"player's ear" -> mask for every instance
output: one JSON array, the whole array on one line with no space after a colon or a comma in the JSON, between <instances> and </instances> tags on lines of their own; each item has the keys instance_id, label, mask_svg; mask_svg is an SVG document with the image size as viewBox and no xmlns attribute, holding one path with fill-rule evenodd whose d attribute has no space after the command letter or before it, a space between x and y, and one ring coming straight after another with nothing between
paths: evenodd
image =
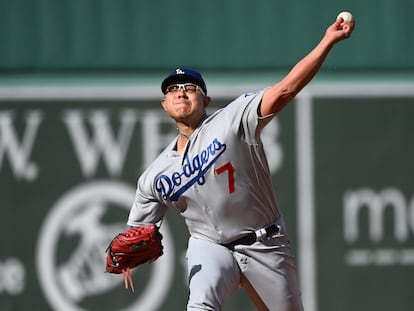
<instances>
[{"instance_id":1,"label":"player's ear","mask_svg":"<svg viewBox=\"0 0 414 311\"><path fill-rule=\"evenodd\" d=\"M205 109L208 105L209 105L211 101L211 97L207 96L204 96L203 99Z\"/></svg>"},{"instance_id":2,"label":"player's ear","mask_svg":"<svg viewBox=\"0 0 414 311\"><path fill-rule=\"evenodd\" d=\"M164 110L166 111L166 101L165 97L161 99L161 104Z\"/></svg>"}]
</instances>

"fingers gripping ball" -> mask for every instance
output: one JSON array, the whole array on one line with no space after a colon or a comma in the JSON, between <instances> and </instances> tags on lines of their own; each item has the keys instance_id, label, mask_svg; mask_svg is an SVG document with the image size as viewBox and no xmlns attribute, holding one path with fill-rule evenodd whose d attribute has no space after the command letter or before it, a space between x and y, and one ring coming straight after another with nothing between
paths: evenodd
<instances>
[{"instance_id":1,"label":"fingers gripping ball","mask_svg":"<svg viewBox=\"0 0 414 311\"><path fill-rule=\"evenodd\" d=\"M344 22L354 22L354 20L353 15L349 12L344 11L344 12L339 13L337 17L337 19L342 18Z\"/></svg>"},{"instance_id":2,"label":"fingers gripping ball","mask_svg":"<svg viewBox=\"0 0 414 311\"><path fill-rule=\"evenodd\" d=\"M106 250L106 271L110 273L119 274L123 273L125 286L128 289L128 281L133 292L134 290L130 270L140 265L147 263L151 263L163 254L162 236L158 229L158 227L153 224L143 226L141 227L135 227L117 235L111 242Z\"/></svg>"},{"instance_id":3,"label":"fingers gripping ball","mask_svg":"<svg viewBox=\"0 0 414 311\"><path fill-rule=\"evenodd\" d=\"M344 12L339 13L336 20L336 21L337 28L339 23L339 27L338 30L343 30L343 32L345 36L345 38L348 38L351 34L355 26L355 21L353 15L349 12L344 11Z\"/></svg>"}]
</instances>

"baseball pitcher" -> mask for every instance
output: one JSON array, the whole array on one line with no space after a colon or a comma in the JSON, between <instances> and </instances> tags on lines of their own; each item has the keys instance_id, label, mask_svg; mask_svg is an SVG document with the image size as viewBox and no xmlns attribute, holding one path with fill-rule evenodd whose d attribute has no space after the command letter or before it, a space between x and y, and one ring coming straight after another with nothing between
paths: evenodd
<instances>
[{"instance_id":1,"label":"baseball pitcher","mask_svg":"<svg viewBox=\"0 0 414 311\"><path fill-rule=\"evenodd\" d=\"M349 37L353 31L354 23L339 17L326 31L323 37L313 50L294 66L281 81L263 90L243 94L221 109L208 116L206 109L210 102L205 81L199 72L188 68L177 68L163 80L161 87L164 96L161 101L163 109L176 123L178 134L158 157L144 172L138 180L135 200L129 213L128 226L135 227L154 225L159 226L167 210L177 210L184 218L190 234L187 251L189 292L187 310L221 310L226 299L241 286L259 310L290 311L303 311L294 257L282 213L277 201L260 135L263 129L276 114L280 111L308 84L318 71L332 47L338 42ZM119 266L115 255L110 260L110 267ZM154 260L163 252L158 251L149 259ZM156 238L158 245L161 238Z\"/></svg>"}]
</instances>

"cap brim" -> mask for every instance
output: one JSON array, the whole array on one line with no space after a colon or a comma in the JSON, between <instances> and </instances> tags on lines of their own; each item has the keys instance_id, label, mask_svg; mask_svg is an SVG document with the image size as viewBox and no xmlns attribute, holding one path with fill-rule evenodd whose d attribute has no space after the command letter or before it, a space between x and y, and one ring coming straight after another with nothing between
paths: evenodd
<instances>
[{"instance_id":1,"label":"cap brim","mask_svg":"<svg viewBox=\"0 0 414 311\"><path fill-rule=\"evenodd\" d=\"M162 83L161 88L163 93L165 94L167 87L173 84L180 83L193 83L197 85L203 89L203 87L204 86L200 85L200 81L189 75L183 74L179 74L181 75L176 75L169 77L166 78Z\"/></svg>"}]
</instances>

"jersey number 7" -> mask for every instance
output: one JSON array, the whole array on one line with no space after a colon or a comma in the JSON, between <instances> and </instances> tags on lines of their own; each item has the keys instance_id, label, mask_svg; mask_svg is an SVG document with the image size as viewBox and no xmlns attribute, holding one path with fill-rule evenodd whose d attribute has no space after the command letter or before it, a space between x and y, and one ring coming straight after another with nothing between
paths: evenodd
<instances>
[{"instance_id":1,"label":"jersey number 7","mask_svg":"<svg viewBox=\"0 0 414 311\"><path fill-rule=\"evenodd\" d=\"M222 166L216 169L215 171L217 175L219 175L226 171L228 172L228 188L229 194L233 193L235 191L234 176L234 168L231 162L227 162Z\"/></svg>"}]
</instances>

